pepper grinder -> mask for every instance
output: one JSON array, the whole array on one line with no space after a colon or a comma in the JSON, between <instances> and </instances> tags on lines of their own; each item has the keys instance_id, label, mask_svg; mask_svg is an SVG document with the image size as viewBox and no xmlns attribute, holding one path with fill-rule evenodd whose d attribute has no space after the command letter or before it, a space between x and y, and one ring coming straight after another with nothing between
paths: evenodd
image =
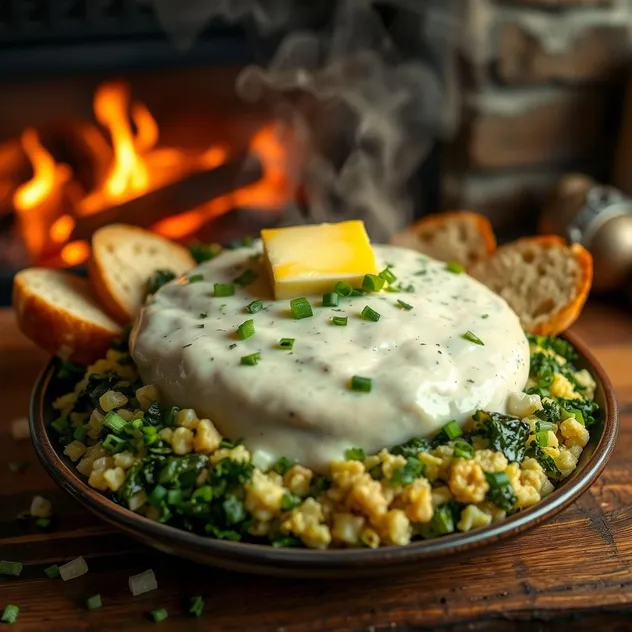
<instances>
[{"instance_id":1,"label":"pepper grinder","mask_svg":"<svg viewBox=\"0 0 632 632\"><path fill-rule=\"evenodd\" d=\"M573 243L580 243L592 254L594 264L593 291L601 293L617 289L632 281L632 199L617 188L600 184L584 174L569 174L561 179L553 188L544 204L539 224L539 231L544 234L556 234L564 237Z\"/></svg>"}]
</instances>

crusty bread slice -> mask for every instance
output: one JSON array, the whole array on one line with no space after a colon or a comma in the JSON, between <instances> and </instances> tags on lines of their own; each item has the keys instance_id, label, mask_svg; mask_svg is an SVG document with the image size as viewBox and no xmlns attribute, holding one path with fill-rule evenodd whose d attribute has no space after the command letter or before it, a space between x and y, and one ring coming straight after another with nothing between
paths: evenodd
<instances>
[{"instance_id":1,"label":"crusty bread slice","mask_svg":"<svg viewBox=\"0 0 632 632\"><path fill-rule=\"evenodd\" d=\"M476 263L486 258L496 250L496 240L489 219L477 213L466 211L455 211L430 215L409 226L391 238L390 243L396 245L413 249L436 259L447 262L456 261L467 267Z\"/></svg>"},{"instance_id":2,"label":"crusty bread slice","mask_svg":"<svg viewBox=\"0 0 632 632\"><path fill-rule=\"evenodd\" d=\"M144 302L147 280L157 269L170 270L179 276L196 265L188 249L153 233L137 227L119 224L113 224L99 229L92 236L92 255L88 263L89 278L95 292L106 310L114 319L123 324L130 322L137 316Z\"/></svg>"},{"instance_id":3,"label":"crusty bread slice","mask_svg":"<svg viewBox=\"0 0 632 632\"><path fill-rule=\"evenodd\" d=\"M579 244L568 245L562 238L554 236L541 236L520 239L501 247L490 257L472 267L468 272L503 297L518 315L526 332L543 335L557 335L569 327L578 317L589 293L592 281L593 267L591 254Z\"/></svg>"},{"instance_id":4,"label":"crusty bread slice","mask_svg":"<svg viewBox=\"0 0 632 632\"><path fill-rule=\"evenodd\" d=\"M39 268L29 268L16 274L13 286L13 305L20 330L39 347L61 358L84 364L90 364L104 355L113 340L121 334L121 327L105 313L94 298L88 281L68 272Z\"/></svg>"}]
</instances>

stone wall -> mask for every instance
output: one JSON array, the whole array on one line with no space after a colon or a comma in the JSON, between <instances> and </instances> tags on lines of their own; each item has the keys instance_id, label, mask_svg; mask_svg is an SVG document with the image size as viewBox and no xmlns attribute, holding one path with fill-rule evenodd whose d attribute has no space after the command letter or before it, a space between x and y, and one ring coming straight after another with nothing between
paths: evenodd
<instances>
[{"instance_id":1,"label":"stone wall","mask_svg":"<svg viewBox=\"0 0 632 632\"><path fill-rule=\"evenodd\" d=\"M462 32L460 42L461 123L454 139L446 147L443 172L444 207L468 208L486 213L499 230L525 225L535 218L538 203L546 189L565 172L580 169L602 180L609 176L615 139L620 116L623 83L632 59L632 0L460 0Z\"/></svg>"}]
</instances>

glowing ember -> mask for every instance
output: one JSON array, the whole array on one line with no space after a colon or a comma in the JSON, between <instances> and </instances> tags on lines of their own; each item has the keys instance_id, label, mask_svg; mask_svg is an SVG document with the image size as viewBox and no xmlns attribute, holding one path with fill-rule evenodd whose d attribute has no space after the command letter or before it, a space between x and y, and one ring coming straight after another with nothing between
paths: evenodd
<instances>
[{"instance_id":1,"label":"glowing ember","mask_svg":"<svg viewBox=\"0 0 632 632\"><path fill-rule=\"evenodd\" d=\"M71 266L78 265L87 260L90 254L90 247L88 243L84 241L76 241L68 243L64 246L61 252L61 258L67 266Z\"/></svg>"}]
</instances>

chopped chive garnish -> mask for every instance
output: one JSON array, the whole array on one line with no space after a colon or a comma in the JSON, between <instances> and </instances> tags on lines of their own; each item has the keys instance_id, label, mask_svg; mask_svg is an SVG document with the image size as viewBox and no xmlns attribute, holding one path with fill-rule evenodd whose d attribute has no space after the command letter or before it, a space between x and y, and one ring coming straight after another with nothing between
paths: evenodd
<instances>
[{"instance_id":1,"label":"chopped chive garnish","mask_svg":"<svg viewBox=\"0 0 632 632\"><path fill-rule=\"evenodd\" d=\"M463 273L465 271L465 267L463 265L456 261L451 261L446 264L446 270L452 273L457 274Z\"/></svg>"},{"instance_id":2,"label":"chopped chive garnish","mask_svg":"<svg viewBox=\"0 0 632 632\"><path fill-rule=\"evenodd\" d=\"M539 431L549 431L549 430L553 431L555 427L553 423L551 422L543 421L539 421L537 422L536 423L536 429Z\"/></svg>"},{"instance_id":3,"label":"chopped chive garnish","mask_svg":"<svg viewBox=\"0 0 632 632\"><path fill-rule=\"evenodd\" d=\"M437 535L446 535L453 532L455 530L453 517L449 507L445 505L437 509L434 514L430 525L433 531Z\"/></svg>"},{"instance_id":4,"label":"chopped chive garnish","mask_svg":"<svg viewBox=\"0 0 632 632\"><path fill-rule=\"evenodd\" d=\"M373 322L378 322L380 318L380 314L368 306L365 306L361 313L361 317L366 320Z\"/></svg>"},{"instance_id":5,"label":"chopped chive garnish","mask_svg":"<svg viewBox=\"0 0 632 632\"><path fill-rule=\"evenodd\" d=\"M60 576L59 566L55 564L48 567L44 570L44 572L48 578L53 579L59 578Z\"/></svg>"},{"instance_id":6,"label":"chopped chive garnish","mask_svg":"<svg viewBox=\"0 0 632 632\"><path fill-rule=\"evenodd\" d=\"M240 363L243 365L253 366L257 365L262 355L258 352L256 352L242 357Z\"/></svg>"},{"instance_id":7,"label":"chopped chive garnish","mask_svg":"<svg viewBox=\"0 0 632 632\"><path fill-rule=\"evenodd\" d=\"M22 571L23 566L20 562L6 561L2 560L4 561L0 561L0 575L12 576L19 577Z\"/></svg>"},{"instance_id":8,"label":"chopped chive garnish","mask_svg":"<svg viewBox=\"0 0 632 632\"><path fill-rule=\"evenodd\" d=\"M168 618L168 613L165 608L161 608L152 611L149 613L154 622L162 622Z\"/></svg>"},{"instance_id":9,"label":"chopped chive garnish","mask_svg":"<svg viewBox=\"0 0 632 632\"><path fill-rule=\"evenodd\" d=\"M362 289L353 289L350 295L352 297L367 296L368 292Z\"/></svg>"},{"instance_id":10,"label":"chopped chive garnish","mask_svg":"<svg viewBox=\"0 0 632 632\"><path fill-rule=\"evenodd\" d=\"M390 268L387 267L379 273L379 277L380 277L386 281L387 283L391 284L397 280L397 278Z\"/></svg>"},{"instance_id":11,"label":"chopped chive garnish","mask_svg":"<svg viewBox=\"0 0 632 632\"><path fill-rule=\"evenodd\" d=\"M397 300L397 304L399 307L408 311L413 309L413 306L399 299Z\"/></svg>"},{"instance_id":12,"label":"chopped chive garnish","mask_svg":"<svg viewBox=\"0 0 632 632\"><path fill-rule=\"evenodd\" d=\"M60 417L51 422L51 427L59 434L65 434L70 427L68 420L62 417Z\"/></svg>"},{"instance_id":13,"label":"chopped chive garnish","mask_svg":"<svg viewBox=\"0 0 632 632\"><path fill-rule=\"evenodd\" d=\"M114 411L109 411L106 415L103 422L103 426L110 430L116 434L120 434L125 428L128 422L123 419L119 414Z\"/></svg>"},{"instance_id":14,"label":"chopped chive garnish","mask_svg":"<svg viewBox=\"0 0 632 632\"><path fill-rule=\"evenodd\" d=\"M19 607L12 604L8 604L4 609L0 621L4 623L13 624L15 623L18 617L19 611Z\"/></svg>"},{"instance_id":15,"label":"chopped chive garnish","mask_svg":"<svg viewBox=\"0 0 632 632\"><path fill-rule=\"evenodd\" d=\"M334 292L341 296L346 297L350 296L352 294L353 290L352 286L346 282L340 281L335 284L334 288Z\"/></svg>"},{"instance_id":16,"label":"chopped chive garnish","mask_svg":"<svg viewBox=\"0 0 632 632\"><path fill-rule=\"evenodd\" d=\"M87 434L87 430L85 426L80 426L76 427L73 434L73 438L77 441L82 442L85 440Z\"/></svg>"},{"instance_id":17,"label":"chopped chive garnish","mask_svg":"<svg viewBox=\"0 0 632 632\"><path fill-rule=\"evenodd\" d=\"M204 319L208 317L208 313L200 313L199 316L200 319Z\"/></svg>"},{"instance_id":18,"label":"chopped chive garnish","mask_svg":"<svg viewBox=\"0 0 632 632\"><path fill-rule=\"evenodd\" d=\"M334 292L324 293L322 301L323 307L335 307L339 305L339 294Z\"/></svg>"},{"instance_id":19,"label":"chopped chive garnish","mask_svg":"<svg viewBox=\"0 0 632 632\"><path fill-rule=\"evenodd\" d=\"M489 316L489 314L484 314L480 317L483 319L487 319Z\"/></svg>"},{"instance_id":20,"label":"chopped chive garnish","mask_svg":"<svg viewBox=\"0 0 632 632\"><path fill-rule=\"evenodd\" d=\"M399 467L392 473L391 481L396 484L407 485L413 482L417 478L422 475L424 467L421 461L416 456L409 456L406 460L406 465Z\"/></svg>"},{"instance_id":21,"label":"chopped chive garnish","mask_svg":"<svg viewBox=\"0 0 632 632\"><path fill-rule=\"evenodd\" d=\"M195 490L190 499L194 502L203 502L207 503L211 501L213 497L213 489L210 485L205 485Z\"/></svg>"},{"instance_id":22,"label":"chopped chive garnish","mask_svg":"<svg viewBox=\"0 0 632 632\"><path fill-rule=\"evenodd\" d=\"M7 464L10 470L15 473L20 473L25 471L29 466L31 462L24 460L20 460L16 461L11 461Z\"/></svg>"},{"instance_id":23,"label":"chopped chive garnish","mask_svg":"<svg viewBox=\"0 0 632 632\"><path fill-rule=\"evenodd\" d=\"M204 610L204 601L201 596L196 596L191 598L189 610L189 613L197 617L201 616Z\"/></svg>"},{"instance_id":24,"label":"chopped chive garnish","mask_svg":"<svg viewBox=\"0 0 632 632\"><path fill-rule=\"evenodd\" d=\"M449 440L453 440L457 438L463 434L463 430L459 425L456 420L452 420L443 426L442 430L448 438Z\"/></svg>"},{"instance_id":25,"label":"chopped chive garnish","mask_svg":"<svg viewBox=\"0 0 632 632\"><path fill-rule=\"evenodd\" d=\"M127 441L113 434L108 434L104 441L102 443L102 447L107 450L111 453L115 453L123 451L127 446Z\"/></svg>"},{"instance_id":26,"label":"chopped chive garnish","mask_svg":"<svg viewBox=\"0 0 632 632\"><path fill-rule=\"evenodd\" d=\"M102 607L102 602L100 594L89 596L86 601L86 606L89 610L93 610L98 609Z\"/></svg>"},{"instance_id":27,"label":"chopped chive garnish","mask_svg":"<svg viewBox=\"0 0 632 632\"><path fill-rule=\"evenodd\" d=\"M236 348L237 344L235 343L233 343L229 345L229 349L232 349Z\"/></svg>"},{"instance_id":28,"label":"chopped chive garnish","mask_svg":"<svg viewBox=\"0 0 632 632\"><path fill-rule=\"evenodd\" d=\"M235 288L233 284L225 283L214 283L214 297L226 297L234 295L235 292Z\"/></svg>"},{"instance_id":29,"label":"chopped chive garnish","mask_svg":"<svg viewBox=\"0 0 632 632\"><path fill-rule=\"evenodd\" d=\"M350 448L345 451L345 459L350 460L363 461L366 457L364 450L361 448L353 447L355 448Z\"/></svg>"},{"instance_id":30,"label":"chopped chive garnish","mask_svg":"<svg viewBox=\"0 0 632 632\"><path fill-rule=\"evenodd\" d=\"M462 338L471 342L478 345L484 346L484 342L479 338L472 332L468 330L468 331L463 334Z\"/></svg>"},{"instance_id":31,"label":"chopped chive garnish","mask_svg":"<svg viewBox=\"0 0 632 632\"><path fill-rule=\"evenodd\" d=\"M204 280L204 275L200 274L196 274L189 277L188 280L189 283L193 283L200 282Z\"/></svg>"},{"instance_id":32,"label":"chopped chive garnish","mask_svg":"<svg viewBox=\"0 0 632 632\"><path fill-rule=\"evenodd\" d=\"M279 474L284 475L293 465L291 461L285 457L280 457L276 463L272 466L272 470Z\"/></svg>"},{"instance_id":33,"label":"chopped chive garnish","mask_svg":"<svg viewBox=\"0 0 632 632\"><path fill-rule=\"evenodd\" d=\"M252 269L248 267L243 273L233 280L233 282L239 285L244 286L251 284L258 276L256 272Z\"/></svg>"},{"instance_id":34,"label":"chopped chive garnish","mask_svg":"<svg viewBox=\"0 0 632 632\"><path fill-rule=\"evenodd\" d=\"M371 378L364 377L358 376L352 376L350 384L350 388L354 391L367 393L371 392L372 386L372 382Z\"/></svg>"},{"instance_id":35,"label":"chopped chive garnish","mask_svg":"<svg viewBox=\"0 0 632 632\"><path fill-rule=\"evenodd\" d=\"M506 486L511 484L508 475L504 472L497 472L495 473L486 473L486 478L491 488L496 489Z\"/></svg>"},{"instance_id":36,"label":"chopped chive garnish","mask_svg":"<svg viewBox=\"0 0 632 632\"><path fill-rule=\"evenodd\" d=\"M332 319L332 323L337 326L347 326L348 321L348 317L334 316Z\"/></svg>"},{"instance_id":37,"label":"chopped chive garnish","mask_svg":"<svg viewBox=\"0 0 632 632\"><path fill-rule=\"evenodd\" d=\"M35 522L36 529L37 528L41 530L46 530L50 528L52 524L52 522L50 518L38 518Z\"/></svg>"},{"instance_id":38,"label":"chopped chive garnish","mask_svg":"<svg viewBox=\"0 0 632 632\"><path fill-rule=\"evenodd\" d=\"M307 318L313 316L313 313L311 305L307 299L303 297L299 297L291 300L290 303L290 308L293 315L296 320Z\"/></svg>"},{"instance_id":39,"label":"chopped chive garnish","mask_svg":"<svg viewBox=\"0 0 632 632\"><path fill-rule=\"evenodd\" d=\"M262 310L263 309L263 305L262 301L258 300L256 300L247 305L246 309L250 314L254 314Z\"/></svg>"},{"instance_id":40,"label":"chopped chive garnish","mask_svg":"<svg viewBox=\"0 0 632 632\"><path fill-rule=\"evenodd\" d=\"M255 330L254 321L251 319L244 321L237 329L237 335L240 340L244 340L250 338L255 334Z\"/></svg>"},{"instance_id":41,"label":"chopped chive garnish","mask_svg":"<svg viewBox=\"0 0 632 632\"><path fill-rule=\"evenodd\" d=\"M541 431L536 434L536 440L540 447L548 447L549 445L549 438L548 431Z\"/></svg>"},{"instance_id":42,"label":"chopped chive garnish","mask_svg":"<svg viewBox=\"0 0 632 632\"><path fill-rule=\"evenodd\" d=\"M468 443L464 441L457 441L454 445L453 457L457 458L472 459L474 455L474 451L473 446Z\"/></svg>"},{"instance_id":43,"label":"chopped chive garnish","mask_svg":"<svg viewBox=\"0 0 632 632\"><path fill-rule=\"evenodd\" d=\"M568 409L566 412L571 415L575 417L576 421L578 421L580 424L585 425L585 421L583 415L583 414L580 410L576 409Z\"/></svg>"},{"instance_id":44,"label":"chopped chive garnish","mask_svg":"<svg viewBox=\"0 0 632 632\"><path fill-rule=\"evenodd\" d=\"M282 338L279 343L279 347L284 350L292 350L292 349L294 345L295 339L291 338Z\"/></svg>"},{"instance_id":45,"label":"chopped chive garnish","mask_svg":"<svg viewBox=\"0 0 632 632\"><path fill-rule=\"evenodd\" d=\"M362 288L369 292L378 292L385 286L386 280L382 277L377 275L371 274L367 274L363 277L362 284Z\"/></svg>"},{"instance_id":46,"label":"chopped chive garnish","mask_svg":"<svg viewBox=\"0 0 632 632\"><path fill-rule=\"evenodd\" d=\"M168 491L163 485L157 484L149 495L147 500L151 505L158 506L166 498Z\"/></svg>"},{"instance_id":47,"label":"chopped chive garnish","mask_svg":"<svg viewBox=\"0 0 632 632\"><path fill-rule=\"evenodd\" d=\"M286 493L282 498L281 505L281 509L284 511L288 511L301 504L301 498L298 496L290 493Z\"/></svg>"}]
</instances>

